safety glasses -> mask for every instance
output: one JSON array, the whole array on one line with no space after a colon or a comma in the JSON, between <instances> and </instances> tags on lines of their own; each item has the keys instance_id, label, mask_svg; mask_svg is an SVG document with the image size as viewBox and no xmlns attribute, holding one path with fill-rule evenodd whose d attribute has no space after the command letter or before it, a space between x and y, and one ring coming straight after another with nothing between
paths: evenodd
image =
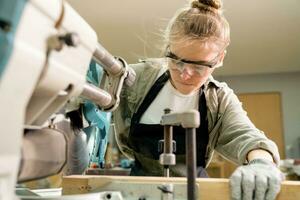
<instances>
[{"instance_id":1,"label":"safety glasses","mask_svg":"<svg viewBox=\"0 0 300 200\"><path fill-rule=\"evenodd\" d=\"M199 75L203 75L206 69L208 68L212 68L216 66L218 64L219 58L221 54L218 54L215 58L210 61L192 61L180 58L175 54L171 52L169 47L168 46L166 51L165 56L171 63L170 67L173 69L178 70L182 73L184 71L185 67L188 67L189 71L194 71L198 73Z\"/></svg>"}]
</instances>

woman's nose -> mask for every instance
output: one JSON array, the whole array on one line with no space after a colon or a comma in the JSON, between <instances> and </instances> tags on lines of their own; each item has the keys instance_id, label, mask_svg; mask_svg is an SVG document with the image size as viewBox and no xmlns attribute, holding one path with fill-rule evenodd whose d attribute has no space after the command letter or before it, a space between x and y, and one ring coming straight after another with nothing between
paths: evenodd
<instances>
[{"instance_id":1,"label":"woman's nose","mask_svg":"<svg viewBox=\"0 0 300 200\"><path fill-rule=\"evenodd\" d=\"M184 67L183 71L181 72L180 76L182 80L186 80L190 78L192 74L189 68L188 67Z\"/></svg>"}]
</instances>

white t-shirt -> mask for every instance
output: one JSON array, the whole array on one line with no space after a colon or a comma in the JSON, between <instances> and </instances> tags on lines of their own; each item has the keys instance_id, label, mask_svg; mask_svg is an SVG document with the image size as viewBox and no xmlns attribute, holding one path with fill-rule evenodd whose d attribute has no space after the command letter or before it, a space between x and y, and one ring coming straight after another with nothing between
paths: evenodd
<instances>
[{"instance_id":1,"label":"white t-shirt","mask_svg":"<svg viewBox=\"0 0 300 200\"><path fill-rule=\"evenodd\" d=\"M183 112L192 109L198 109L199 90L193 92L189 94L183 94L176 90L171 83L169 79L164 86L153 101L152 102L141 118L140 123L147 124L160 124L161 119L164 114L164 109L168 108L171 109L171 112ZM159 77L161 74L163 73L159 73Z\"/></svg>"}]
</instances>

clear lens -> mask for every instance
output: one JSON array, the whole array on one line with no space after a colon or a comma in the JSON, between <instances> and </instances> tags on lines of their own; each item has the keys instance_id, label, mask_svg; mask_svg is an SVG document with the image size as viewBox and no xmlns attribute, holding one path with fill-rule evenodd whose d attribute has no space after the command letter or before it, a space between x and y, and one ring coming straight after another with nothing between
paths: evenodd
<instances>
[{"instance_id":1,"label":"clear lens","mask_svg":"<svg viewBox=\"0 0 300 200\"><path fill-rule=\"evenodd\" d=\"M201 76L204 75L205 71L207 68L207 66L200 65L187 63L183 62L182 61L170 58L167 59L171 62L170 68L175 70L179 70L182 74L185 68L189 69L187 71L189 75L192 75L196 73Z\"/></svg>"}]
</instances>

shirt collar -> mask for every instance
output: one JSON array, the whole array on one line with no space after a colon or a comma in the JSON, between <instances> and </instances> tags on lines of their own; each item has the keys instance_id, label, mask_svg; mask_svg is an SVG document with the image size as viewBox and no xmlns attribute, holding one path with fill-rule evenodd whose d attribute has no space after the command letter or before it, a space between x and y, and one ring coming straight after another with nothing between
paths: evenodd
<instances>
[{"instance_id":1,"label":"shirt collar","mask_svg":"<svg viewBox=\"0 0 300 200\"><path fill-rule=\"evenodd\" d=\"M214 87L220 88L221 87L221 83L213 78L213 76L209 76L209 77L205 83L204 85L206 89L208 87L211 85L216 86Z\"/></svg>"}]
</instances>

